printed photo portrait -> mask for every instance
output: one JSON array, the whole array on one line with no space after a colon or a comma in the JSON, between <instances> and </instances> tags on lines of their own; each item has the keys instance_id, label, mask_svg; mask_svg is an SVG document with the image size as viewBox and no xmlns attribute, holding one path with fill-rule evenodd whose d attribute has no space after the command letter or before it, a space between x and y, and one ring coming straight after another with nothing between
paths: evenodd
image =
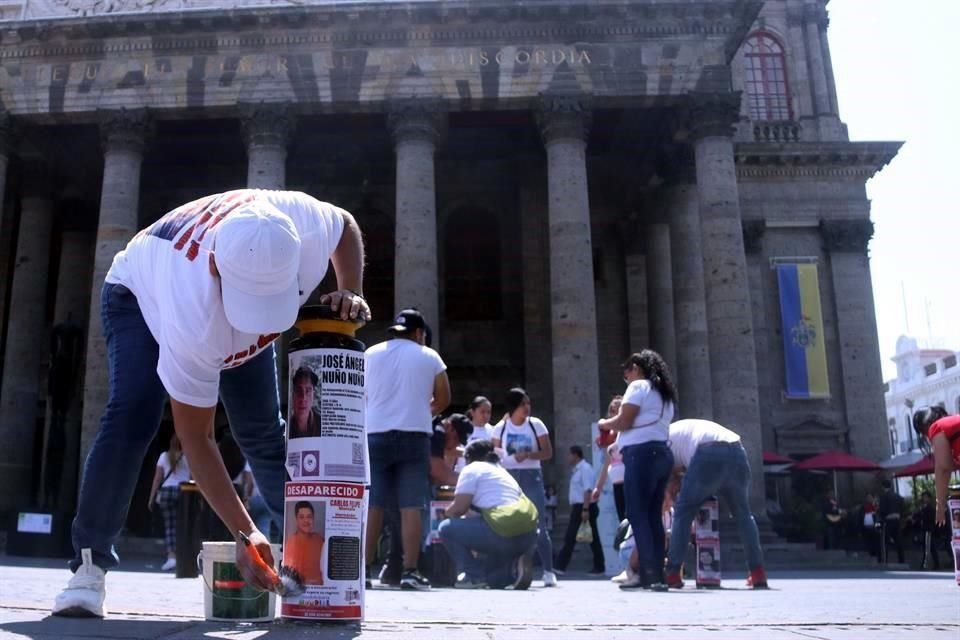
<instances>
[{"instance_id":1,"label":"printed photo portrait","mask_svg":"<svg viewBox=\"0 0 960 640\"><path fill-rule=\"evenodd\" d=\"M324 502L303 500L294 502L289 500L286 504L285 521L285 533L283 553L283 565L293 569L297 572L305 585L323 585L323 571L322 562L325 539L325 506Z\"/></svg>"},{"instance_id":2,"label":"printed photo portrait","mask_svg":"<svg viewBox=\"0 0 960 640\"><path fill-rule=\"evenodd\" d=\"M293 372L290 383L290 396L288 422L288 438L321 437L321 417L319 408L320 400L320 382L317 373L305 363Z\"/></svg>"}]
</instances>

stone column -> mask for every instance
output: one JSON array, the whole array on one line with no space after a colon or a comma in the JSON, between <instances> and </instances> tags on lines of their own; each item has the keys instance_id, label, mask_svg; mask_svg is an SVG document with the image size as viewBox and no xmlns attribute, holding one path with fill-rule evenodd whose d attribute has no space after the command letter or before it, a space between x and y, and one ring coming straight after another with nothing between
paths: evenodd
<instances>
[{"instance_id":1,"label":"stone column","mask_svg":"<svg viewBox=\"0 0 960 640\"><path fill-rule=\"evenodd\" d=\"M287 104L264 104L242 105L243 124L248 156L248 173L247 184L248 188L281 189L286 188L286 163L288 142L295 122Z\"/></svg>"},{"instance_id":2,"label":"stone column","mask_svg":"<svg viewBox=\"0 0 960 640\"><path fill-rule=\"evenodd\" d=\"M803 5L791 5L787 5L787 33L788 47L787 51L788 77L792 96L795 102L794 116L799 119L813 116L814 111L810 70L805 54L806 48L804 30L804 14Z\"/></svg>"},{"instance_id":3,"label":"stone column","mask_svg":"<svg viewBox=\"0 0 960 640\"><path fill-rule=\"evenodd\" d=\"M888 457L888 445L885 437L886 413L882 394L883 384L873 293L867 247L873 232L873 223L867 218L822 221L821 232L829 257L829 266L832 279L843 387L834 393L842 392L851 452L877 462Z\"/></svg>"},{"instance_id":4,"label":"stone column","mask_svg":"<svg viewBox=\"0 0 960 640\"><path fill-rule=\"evenodd\" d=\"M740 104L738 93L692 94L692 129L700 210L711 376L713 382L713 407L714 419L740 434L754 472L751 499L756 515L762 518L764 501L764 486L762 470L762 437L760 421L758 384L751 308L732 135Z\"/></svg>"},{"instance_id":5,"label":"stone column","mask_svg":"<svg viewBox=\"0 0 960 640\"><path fill-rule=\"evenodd\" d=\"M80 452L81 469L99 426L100 418L108 400L108 366L105 342L102 333L100 297L104 279L116 254L123 249L139 228L138 211L141 167L147 127L147 113L143 110L117 110L100 112L101 139L104 151L104 167L95 251L87 333L86 363L84 379L83 413Z\"/></svg>"},{"instance_id":6,"label":"stone column","mask_svg":"<svg viewBox=\"0 0 960 640\"><path fill-rule=\"evenodd\" d=\"M2 384L0 388L0 440L5 444L0 449L0 469L3 480L0 484L0 510L24 506L33 499L32 472L35 440L39 417L37 409L41 396L40 388L41 364L46 353L48 342L46 312L53 210L53 202L47 167L41 159L25 162L20 221L10 298L10 310L6 336Z\"/></svg>"},{"instance_id":7,"label":"stone column","mask_svg":"<svg viewBox=\"0 0 960 640\"><path fill-rule=\"evenodd\" d=\"M547 166L550 266L553 388L556 455L558 460L564 460L569 446L590 444L590 426L600 413L595 291L586 159L586 145L589 117L584 104L576 98L546 96L538 114L547 154Z\"/></svg>"},{"instance_id":8,"label":"stone column","mask_svg":"<svg viewBox=\"0 0 960 640\"><path fill-rule=\"evenodd\" d=\"M392 103L388 120L395 142L396 163L395 290L395 311L415 306L423 315L433 331L433 348L438 349L440 332L435 167L435 153L438 135L438 121L439 107L437 103L411 99Z\"/></svg>"},{"instance_id":9,"label":"stone column","mask_svg":"<svg viewBox=\"0 0 960 640\"><path fill-rule=\"evenodd\" d=\"M12 145L12 126L9 115L6 111L0 111L0 336L5 328L2 320L6 317L6 305L9 282L8 262L7 258L14 250L12 239L15 237L15 228L12 213L5 210L6 194L6 177Z\"/></svg>"},{"instance_id":10,"label":"stone column","mask_svg":"<svg viewBox=\"0 0 960 640\"><path fill-rule=\"evenodd\" d=\"M636 353L650 345L650 314L648 300L648 286L647 259L645 255L637 251L627 252L624 257L627 294L627 305L630 353Z\"/></svg>"},{"instance_id":11,"label":"stone column","mask_svg":"<svg viewBox=\"0 0 960 640\"><path fill-rule=\"evenodd\" d=\"M806 5L804 9L804 28L806 40L806 46L807 60L812 84L815 115L829 115L833 113L831 106L821 39L821 30L825 29L827 17L825 7L818 0L813 3Z\"/></svg>"},{"instance_id":12,"label":"stone column","mask_svg":"<svg viewBox=\"0 0 960 640\"><path fill-rule=\"evenodd\" d=\"M672 270L670 229L667 223L656 222L646 226L645 238L647 262L648 292L650 303L650 323L651 347L659 352L673 372L678 371L674 305L674 280Z\"/></svg>"},{"instance_id":13,"label":"stone column","mask_svg":"<svg viewBox=\"0 0 960 640\"><path fill-rule=\"evenodd\" d=\"M267 104L262 103L241 105L241 110L248 160L248 170L247 187L254 188L283 190L286 186L286 162L289 139L294 127L295 121L287 104ZM288 405L288 346L293 334L288 331L277 341L275 354L277 366L279 391L282 406Z\"/></svg>"},{"instance_id":14,"label":"stone column","mask_svg":"<svg viewBox=\"0 0 960 640\"><path fill-rule=\"evenodd\" d=\"M829 17L824 9L823 19L819 22L820 32L820 38L822 50L822 57L826 74L827 88L830 106L830 112L839 117L839 110L835 78L833 69L828 36Z\"/></svg>"},{"instance_id":15,"label":"stone column","mask_svg":"<svg viewBox=\"0 0 960 640\"><path fill-rule=\"evenodd\" d=\"M90 292L95 240L92 232L66 229L62 235L54 315L54 324L75 326L82 336L87 337L86 322L89 312ZM70 394L65 413L62 418L62 460L45 460L45 464L54 464L60 480L58 489L52 491L60 496L56 506L61 510L69 512L75 508L76 486L79 469L79 453L82 416L81 411L82 369L83 360L81 351L75 370L64 371L62 379L69 388L66 392ZM46 450L57 448L48 444ZM51 477L50 473L45 473L44 478ZM52 417L52 411L48 410L48 416ZM52 440L48 434L48 443Z\"/></svg>"},{"instance_id":16,"label":"stone column","mask_svg":"<svg viewBox=\"0 0 960 640\"><path fill-rule=\"evenodd\" d=\"M683 181L669 186L670 226L672 246L671 258L673 272L677 354L677 371L675 375L679 391L681 416L710 419L713 415L711 374L708 334L698 191L695 185ZM692 166L688 178L694 179Z\"/></svg>"}]
</instances>

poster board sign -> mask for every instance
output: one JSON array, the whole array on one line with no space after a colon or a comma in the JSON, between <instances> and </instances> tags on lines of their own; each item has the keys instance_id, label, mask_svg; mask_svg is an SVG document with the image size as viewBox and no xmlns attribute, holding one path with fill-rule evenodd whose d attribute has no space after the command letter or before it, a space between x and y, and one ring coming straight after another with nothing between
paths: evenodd
<instances>
[{"instance_id":1,"label":"poster board sign","mask_svg":"<svg viewBox=\"0 0 960 640\"><path fill-rule=\"evenodd\" d=\"M438 532L439 524L446 518L445 511L452 503L452 501L446 500L434 500L430 502L430 508L429 512L430 518L430 527L427 533L425 541L427 546L441 542Z\"/></svg>"},{"instance_id":2,"label":"poster board sign","mask_svg":"<svg viewBox=\"0 0 960 640\"><path fill-rule=\"evenodd\" d=\"M292 481L326 481L370 484L365 421L364 382L364 352L341 349L315 348L290 352L289 370L290 374L287 425L286 467Z\"/></svg>"},{"instance_id":3,"label":"poster board sign","mask_svg":"<svg viewBox=\"0 0 960 640\"><path fill-rule=\"evenodd\" d=\"M303 581L305 589L300 596L282 598L281 617L296 619L362 620L364 605L364 533L368 497L365 486L360 484L325 482L292 482L285 485L283 565L295 569Z\"/></svg>"}]
</instances>

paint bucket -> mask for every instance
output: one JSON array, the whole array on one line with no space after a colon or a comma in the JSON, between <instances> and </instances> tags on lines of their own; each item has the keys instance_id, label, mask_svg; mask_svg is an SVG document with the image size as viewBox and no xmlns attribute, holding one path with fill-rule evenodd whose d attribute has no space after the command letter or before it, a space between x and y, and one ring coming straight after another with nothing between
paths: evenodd
<instances>
[{"instance_id":1,"label":"paint bucket","mask_svg":"<svg viewBox=\"0 0 960 640\"><path fill-rule=\"evenodd\" d=\"M205 619L213 621L255 622L270 622L276 618L276 593L259 591L246 584L236 564L236 542L209 542L205 541L202 545L202 550L197 559L203 582ZM276 565L281 557L279 545L272 545L272 552Z\"/></svg>"}]
</instances>

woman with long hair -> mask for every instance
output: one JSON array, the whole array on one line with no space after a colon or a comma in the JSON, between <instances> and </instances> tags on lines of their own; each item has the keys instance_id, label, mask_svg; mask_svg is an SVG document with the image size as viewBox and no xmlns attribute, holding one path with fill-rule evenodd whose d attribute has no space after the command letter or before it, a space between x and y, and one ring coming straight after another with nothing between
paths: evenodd
<instances>
[{"instance_id":1,"label":"woman with long hair","mask_svg":"<svg viewBox=\"0 0 960 640\"><path fill-rule=\"evenodd\" d=\"M152 512L154 504L159 506L163 518L167 559L160 569L164 571L176 569L176 529L177 511L180 493L179 484L190 480L190 472L188 462L181 449L180 442L176 434L172 434L168 448L159 456L148 502L148 509Z\"/></svg>"},{"instance_id":2,"label":"woman with long hair","mask_svg":"<svg viewBox=\"0 0 960 640\"><path fill-rule=\"evenodd\" d=\"M523 492L535 505L539 513L539 533L537 541L537 548L543 568L543 580L545 588L556 586L557 582L553 566L552 544L547 523L546 499L541 462L552 459L553 451L547 427L540 419L532 416L530 398L522 388L513 388L508 391L505 404L507 412L503 420L493 428L492 445L506 452L501 464L518 483Z\"/></svg>"},{"instance_id":3,"label":"woman with long hair","mask_svg":"<svg viewBox=\"0 0 960 640\"><path fill-rule=\"evenodd\" d=\"M913 425L916 432L922 437L921 448L932 452L934 463L935 489L935 521L938 526L946 524L946 508L947 492L951 474L955 469L960 468L960 416L949 416L942 406L934 406L917 411L913 417Z\"/></svg>"},{"instance_id":4,"label":"woman with long hair","mask_svg":"<svg viewBox=\"0 0 960 640\"><path fill-rule=\"evenodd\" d=\"M617 415L598 422L601 429L619 432L618 441L624 464L624 493L627 517L635 537L639 559L639 570L635 576L621 585L622 590L642 588L663 591L667 589L664 576L665 544L666 537L662 517L662 507L666 489L674 463L674 457L668 445L669 427L674 415L677 393L668 367L661 356L653 350L647 349L630 356L623 364L624 380L628 385Z\"/></svg>"}]
</instances>

